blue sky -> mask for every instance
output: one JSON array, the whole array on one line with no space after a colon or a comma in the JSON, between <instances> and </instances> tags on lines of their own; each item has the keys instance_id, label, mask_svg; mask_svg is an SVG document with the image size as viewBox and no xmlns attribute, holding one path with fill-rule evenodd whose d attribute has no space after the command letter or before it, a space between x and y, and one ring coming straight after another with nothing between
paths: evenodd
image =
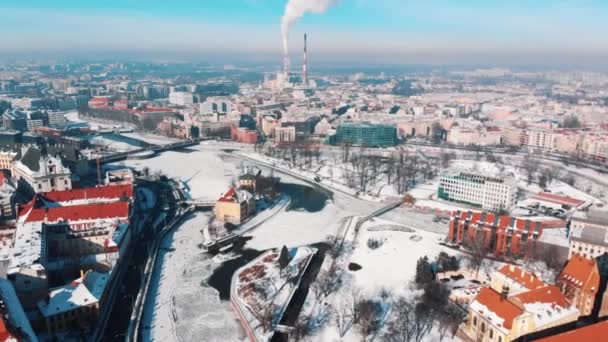
<instances>
[{"instance_id":1,"label":"blue sky","mask_svg":"<svg viewBox=\"0 0 608 342\"><path fill-rule=\"evenodd\" d=\"M311 50L319 59L384 60L388 62L445 63L488 58L510 60L577 60L608 57L608 0L503 0L341 0L324 14L308 14L297 23L291 32L290 49L295 56L300 53L302 32L309 32ZM8 52L58 50L91 51L153 51L248 55L272 57L281 55L280 20L286 0L24 0L0 0L0 33L3 49Z\"/></svg>"}]
</instances>

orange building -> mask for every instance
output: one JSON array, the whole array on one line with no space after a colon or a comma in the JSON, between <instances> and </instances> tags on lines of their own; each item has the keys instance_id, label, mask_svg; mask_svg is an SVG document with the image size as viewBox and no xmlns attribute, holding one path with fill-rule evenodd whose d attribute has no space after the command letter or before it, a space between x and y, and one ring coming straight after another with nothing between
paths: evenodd
<instances>
[{"instance_id":1,"label":"orange building","mask_svg":"<svg viewBox=\"0 0 608 342\"><path fill-rule=\"evenodd\" d=\"M576 253L568 262L558 277L557 284L568 299L580 310L581 316L586 316L591 315L594 306L595 300L600 284L600 277L598 265L595 259L588 259Z\"/></svg>"},{"instance_id":2,"label":"orange building","mask_svg":"<svg viewBox=\"0 0 608 342\"><path fill-rule=\"evenodd\" d=\"M253 144L257 143L258 139L258 133L255 131L250 130L246 128L237 127L233 125L232 127L231 125L231 139L238 142L242 143Z\"/></svg>"}]
</instances>

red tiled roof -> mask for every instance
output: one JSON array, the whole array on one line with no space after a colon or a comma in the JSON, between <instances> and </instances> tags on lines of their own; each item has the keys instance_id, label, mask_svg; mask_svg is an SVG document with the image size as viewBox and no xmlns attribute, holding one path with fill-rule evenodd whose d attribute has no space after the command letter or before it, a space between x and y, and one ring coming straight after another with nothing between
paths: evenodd
<instances>
[{"instance_id":1,"label":"red tiled roof","mask_svg":"<svg viewBox=\"0 0 608 342\"><path fill-rule=\"evenodd\" d=\"M577 341L581 342L594 341L600 341L605 339L608 334L608 321L598 323L594 324L584 327L562 333L554 336L543 338L536 342L572 342Z\"/></svg>"},{"instance_id":2,"label":"red tiled roof","mask_svg":"<svg viewBox=\"0 0 608 342\"><path fill-rule=\"evenodd\" d=\"M571 285L579 288L585 291L594 292L598 291L600 279L597 264L595 259L588 259L578 254L574 254L568 262L559 276L560 280L567 282Z\"/></svg>"},{"instance_id":3,"label":"red tiled roof","mask_svg":"<svg viewBox=\"0 0 608 342\"><path fill-rule=\"evenodd\" d=\"M124 218L128 217L129 211L129 202L122 202L103 203L89 204L69 206L32 209L26 219L26 222L32 222L45 221L45 217L48 222L57 222L61 220L66 221L71 221L119 218Z\"/></svg>"},{"instance_id":4,"label":"red tiled roof","mask_svg":"<svg viewBox=\"0 0 608 342\"><path fill-rule=\"evenodd\" d=\"M523 313L523 309L519 307L510 301L501 297L502 295L489 287L482 287L475 300L486 307L499 317L504 319L503 326L508 329L511 329L513 320ZM486 313L480 313L483 315Z\"/></svg>"},{"instance_id":5,"label":"red tiled roof","mask_svg":"<svg viewBox=\"0 0 608 342\"><path fill-rule=\"evenodd\" d=\"M49 201L56 202L67 202L77 200L102 198L119 199L124 196L129 198L133 197L133 186L129 183L124 185L109 185L86 188L75 189L63 191L55 191L42 194L43 197Z\"/></svg>"},{"instance_id":6,"label":"red tiled roof","mask_svg":"<svg viewBox=\"0 0 608 342\"><path fill-rule=\"evenodd\" d=\"M544 287L525 292L518 295L512 297L514 301L522 304L535 303L550 303L559 307L564 308L568 307L571 305L567 298L563 295L558 287L554 285L549 285Z\"/></svg>"},{"instance_id":7,"label":"red tiled roof","mask_svg":"<svg viewBox=\"0 0 608 342\"><path fill-rule=\"evenodd\" d=\"M543 192L536 194L533 198L559 204L564 204L573 206L577 207L585 203L585 201L570 197L569 196L553 194L553 193Z\"/></svg>"},{"instance_id":8,"label":"red tiled roof","mask_svg":"<svg viewBox=\"0 0 608 342\"><path fill-rule=\"evenodd\" d=\"M533 274L525 271L519 267L511 265L505 265L499 269L498 272L510 278L514 281L526 288L531 290L547 286L547 285Z\"/></svg>"},{"instance_id":9,"label":"red tiled roof","mask_svg":"<svg viewBox=\"0 0 608 342\"><path fill-rule=\"evenodd\" d=\"M217 200L220 202L234 202L234 197L236 194L236 189L233 187L232 187Z\"/></svg>"}]
</instances>

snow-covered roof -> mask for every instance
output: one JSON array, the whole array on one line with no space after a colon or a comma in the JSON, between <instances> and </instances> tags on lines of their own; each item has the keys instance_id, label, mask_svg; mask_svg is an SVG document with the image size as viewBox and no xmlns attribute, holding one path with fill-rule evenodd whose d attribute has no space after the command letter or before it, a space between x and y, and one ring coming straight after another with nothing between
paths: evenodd
<instances>
[{"instance_id":1,"label":"snow-covered roof","mask_svg":"<svg viewBox=\"0 0 608 342\"><path fill-rule=\"evenodd\" d=\"M30 267L41 270L43 269L44 257L45 253L44 248L43 226L42 222L22 222L17 225L14 239L14 243L11 252L11 260L9 273L17 272L19 267Z\"/></svg>"},{"instance_id":2,"label":"snow-covered roof","mask_svg":"<svg viewBox=\"0 0 608 342\"><path fill-rule=\"evenodd\" d=\"M514 319L523 313L523 310L512 302L501 297L501 294L489 287L483 287L480 291L476 298L470 305L470 309L487 319L494 325L500 329L503 334L506 334L509 329L510 331Z\"/></svg>"},{"instance_id":3,"label":"snow-covered roof","mask_svg":"<svg viewBox=\"0 0 608 342\"><path fill-rule=\"evenodd\" d=\"M88 271L83 278L80 278L67 285L55 289L50 292L48 301L42 301L38 302L38 307L44 317L48 317L73 310L83 306L88 306L98 302L103 294L110 277L110 273L101 273L93 271Z\"/></svg>"}]
</instances>

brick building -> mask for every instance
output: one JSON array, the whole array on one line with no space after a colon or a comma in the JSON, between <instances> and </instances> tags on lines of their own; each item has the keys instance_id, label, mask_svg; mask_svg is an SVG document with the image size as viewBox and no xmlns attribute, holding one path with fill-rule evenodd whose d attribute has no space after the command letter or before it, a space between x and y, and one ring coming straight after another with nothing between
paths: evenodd
<instances>
[{"instance_id":1,"label":"brick building","mask_svg":"<svg viewBox=\"0 0 608 342\"><path fill-rule=\"evenodd\" d=\"M529 257L535 250L539 239L545 227L552 227L554 222L550 221L536 221L508 216L501 216L493 213L485 212L461 211L453 211L450 219L448 235L448 242L455 244L462 244L481 243L486 249L497 257Z\"/></svg>"}]
</instances>

